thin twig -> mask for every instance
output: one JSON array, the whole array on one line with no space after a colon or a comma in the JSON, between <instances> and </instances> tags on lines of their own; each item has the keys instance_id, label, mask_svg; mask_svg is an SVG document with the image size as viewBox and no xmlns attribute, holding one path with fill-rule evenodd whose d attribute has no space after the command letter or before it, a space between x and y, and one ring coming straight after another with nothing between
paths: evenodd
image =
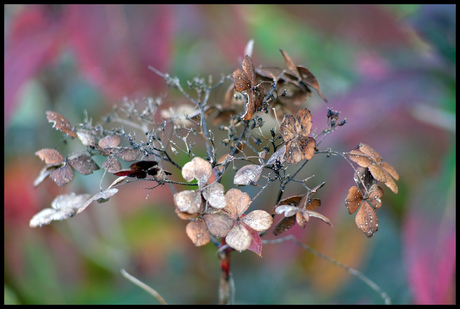
<instances>
[{"instance_id":1,"label":"thin twig","mask_svg":"<svg viewBox=\"0 0 460 309\"><path fill-rule=\"evenodd\" d=\"M144 283L142 282L138 279L131 275L123 269L121 269L121 274L130 281L141 288L145 291L150 294L156 299L157 299L160 304L167 305L166 301L164 300L158 292Z\"/></svg>"},{"instance_id":2,"label":"thin twig","mask_svg":"<svg viewBox=\"0 0 460 309\"><path fill-rule=\"evenodd\" d=\"M378 293L383 300L385 304L391 304L391 300L387 293L380 288L376 283L359 271L351 267L345 265L327 256L322 254L314 249L296 239L293 235L289 235L282 238L271 240L262 240L262 244L277 244L289 240L293 242L297 245L304 249L325 260L343 269L352 275L356 277L368 286L377 293Z\"/></svg>"}]
</instances>

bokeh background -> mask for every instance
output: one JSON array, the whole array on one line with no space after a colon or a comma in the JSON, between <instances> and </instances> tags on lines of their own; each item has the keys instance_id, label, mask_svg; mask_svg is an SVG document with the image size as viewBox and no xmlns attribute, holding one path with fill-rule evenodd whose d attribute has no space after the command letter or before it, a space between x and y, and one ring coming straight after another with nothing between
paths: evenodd
<instances>
[{"instance_id":1,"label":"bokeh background","mask_svg":"<svg viewBox=\"0 0 460 309\"><path fill-rule=\"evenodd\" d=\"M373 280L398 304L451 304L456 302L456 191L456 144L456 5L145 5L122 6L116 5L4 5L4 76L4 283L5 303L43 304L156 304L156 300L121 276L120 269L124 269L157 290L168 303L217 303L219 267L214 246L195 248L184 233L186 222L177 219L173 211L171 192L166 188L154 190L146 200L147 193L138 182L124 187L109 203L94 205L75 218L34 229L28 227L31 217L50 203L62 190L49 180L34 190L33 182L43 165L34 154L38 149L55 147L62 137L46 120L45 110L53 110L62 114L74 124L84 120L84 110L96 122L124 97L163 96L168 91L163 81L148 69L148 65L181 78L183 83L197 75L204 76L231 72L237 68L247 42L255 40L253 56L255 64L284 66L279 48L286 50L297 64L306 66L315 74L329 103L322 103L316 95L309 102L318 131L324 128L326 107L337 108L349 123L326 139L323 146L346 152L362 141L371 145L400 173L398 196L385 187L382 207L377 212L380 219L380 230L369 240L357 229L343 202L353 181L351 167L342 158L317 156L304 170L318 182L326 181L327 185L316 194L322 199L321 211L335 224L333 229L318 220L311 220L305 230L295 228L290 231L304 243L338 261L359 270ZM382 303L382 299L366 285L341 269L290 243L264 246L262 259L249 251L232 255L237 303L293 304L310 303ZM94 192L102 175L101 171L90 176L79 176L63 191ZM271 211L275 197L268 193L255 206ZM286 195L299 193L295 186Z\"/></svg>"}]
</instances>

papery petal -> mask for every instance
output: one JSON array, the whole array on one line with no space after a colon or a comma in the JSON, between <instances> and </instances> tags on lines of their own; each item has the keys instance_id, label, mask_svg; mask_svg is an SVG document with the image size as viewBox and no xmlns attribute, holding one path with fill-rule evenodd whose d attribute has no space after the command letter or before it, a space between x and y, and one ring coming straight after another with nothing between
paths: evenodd
<instances>
[{"instance_id":1,"label":"papery petal","mask_svg":"<svg viewBox=\"0 0 460 309\"><path fill-rule=\"evenodd\" d=\"M254 210L240 220L243 222L251 228L259 232L265 231L265 230L269 229L273 222L273 218L270 214L263 210Z\"/></svg>"},{"instance_id":2,"label":"papery petal","mask_svg":"<svg viewBox=\"0 0 460 309\"><path fill-rule=\"evenodd\" d=\"M226 237L226 243L232 248L238 251L243 251L247 249L248 249L251 244L252 240L251 236L248 230L240 224L236 224L231 230Z\"/></svg>"}]
</instances>

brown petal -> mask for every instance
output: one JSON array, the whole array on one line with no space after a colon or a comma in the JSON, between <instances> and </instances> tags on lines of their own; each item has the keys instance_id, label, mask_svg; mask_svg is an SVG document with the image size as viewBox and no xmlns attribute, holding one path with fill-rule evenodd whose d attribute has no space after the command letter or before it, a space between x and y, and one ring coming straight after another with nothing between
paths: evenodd
<instances>
[{"instance_id":1,"label":"brown petal","mask_svg":"<svg viewBox=\"0 0 460 309\"><path fill-rule=\"evenodd\" d=\"M310 133L312 125L311 114L309 110L305 108L301 109L301 111L300 109L296 115L297 121L300 125L300 129L296 132L302 137L307 137Z\"/></svg>"},{"instance_id":2,"label":"brown petal","mask_svg":"<svg viewBox=\"0 0 460 309\"><path fill-rule=\"evenodd\" d=\"M284 232L291 228L295 223L296 222L296 218L295 216L291 216L289 217L285 217L282 219L280 221L274 229L273 233L275 236L279 235Z\"/></svg>"},{"instance_id":3,"label":"brown petal","mask_svg":"<svg viewBox=\"0 0 460 309\"><path fill-rule=\"evenodd\" d=\"M121 140L121 138L117 135L110 135L112 136L107 136L99 140L98 145L102 148L112 148L116 147L120 144Z\"/></svg>"},{"instance_id":4,"label":"brown petal","mask_svg":"<svg viewBox=\"0 0 460 309\"><path fill-rule=\"evenodd\" d=\"M380 166L392 176L395 180L399 180L399 175L393 167L389 164L385 162L381 162Z\"/></svg>"},{"instance_id":5,"label":"brown petal","mask_svg":"<svg viewBox=\"0 0 460 309\"><path fill-rule=\"evenodd\" d=\"M249 78L244 71L240 68L233 72L233 77L235 89L239 92L249 89L251 86L250 80Z\"/></svg>"},{"instance_id":6,"label":"brown petal","mask_svg":"<svg viewBox=\"0 0 460 309\"><path fill-rule=\"evenodd\" d=\"M70 123L67 119L60 114L56 112L51 111L47 111L46 114L47 114L47 118L49 122L53 122L53 128L54 128L61 131L66 134L75 138L77 137L76 133L74 132Z\"/></svg>"},{"instance_id":7,"label":"brown petal","mask_svg":"<svg viewBox=\"0 0 460 309\"><path fill-rule=\"evenodd\" d=\"M141 154L139 150L137 149L130 149L128 148L116 153L116 156L120 158L125 161L130 162L134 161L134 160L138 159Z\"/></svg>"},{"instance_id":8,"label":"brown petal","mask_svg":"<svg viewBox=\"0 0 460 309\"><path fill-rule=\"evenodd\" d=\"M320 97L326 102L327 102L327 100L320 90L319 84L317 80L313 74L306 68L302 66L297 66L297 69L301 77L301 80L309 86L310 86L315 89L315 90Z\"/></svg>"},{"instance_id":9,"label":"brown petal","mask_svg":"<svg viewBox=\"0 0 460 309\"><path fill-rule=\"evenodd\" d=\"M304 229L309 218L308 215L306 215L302 212L301 211L297 213L295 217L296 217L297 224Z\"/></svg>"},{"instance_id":10,"label":"brown petal","mask_svg":"<svg viewBox=\"0 0 460 309\"><path fill-rule=\"evenodd\" d=\"M248 208L251 202L251 199L247 193L243 192L235 188L231 188L226 194L227 206L223 209L235 219L241 216Z\"/></svg>"},{"instance_id":11,"label":"brown petal","mask_svg":"<svg viewBox=\"0 0 460 309\"><path fill-rule=\"evenodd\" d=\"M382 159L378 153L372 148L368 145L363 143L360 143L358 146L359 150L365 154L371 157L376 163L380 163L382 160Z\"/></svg>"},{"instance_id":12,"label":"brown petal","mask_svg":"<svg viewBox=\"0 0 460 309\"><path fill-rule=\"evenodd\" d=\"M122 168L121 164L118 160L118 159L113 156L108 156L106 160L102 163L102 167L109 173L111 173L113 174L121 170Z\"/></svg>"},{"instance_id":13,"label":"brown petal","mask_svg":"<svg viewBox=\"0 0 460 309\"><path fill-rule=\"evenodd\" d=\"M47 164L57 165L62 163L64 160L63 156L57 151L54 149L45 148L40 150L35 153L35 155L39 156L39 158Z\"/></svg>"},{"instance_id":14,"label":"brown petal","mask_svg":"<svg viewBox=\"0 0 460 309\"><path fill-rule=\"evenodd\" d=\"M386 179L388 180L385 183L386 186L391 189L393 193L397 194L398 192L398 188L394 180L389 175L388 173Z\"/></svg>"},{"instance_id":15,"label":"brown petal","mask_svg":"<svg viewBox=\"0 0 460 309\"><path fill-rule=\"evenodd\" d=\"M360 151L355 149L354 149L349 152L348 156L352 161L357 163L359 166L363 167L367 167L371 165L372 161L369 157Z\"/></svg>"},{"instance_id":16,"label":"brown petal","mask_svg":"<svg viewBox=\"0 0 460 309\"><path fill-rule=\"evenodd\" d=\"M68 158L68 163L76 170L81 174L86 175L92 174L94 170L99 170L100 168L99 167L93 159L89 155L85 154L78 154L80 155L75 155Z\"/></svg>"},{"instance_id":17,"label":"brown petal","mask_svg":"<svg viewBox=\"0 0 460 309\"><path fill-rule=\"evenodd\" d=\"M247 54L244 58L242 63L242 67L243 69L250 81L251 86L254 86L255 84L255 72L251 57L250 58Z\"/></svg>"},{"instance_id":18,"label":"brown petal","mask_svg":"<svg viewBox=\"0 0 460 309\"><path fill-rule=\"evenodd\" d=\"M299 143L297 139L295 139L286 143L286 152L285 154L286 162L291 164L295 164L299 163L302 159L302 152L299 146Z\"/></svg>"},{"instance_id":19,"label":"brown petal","mask_svg":"<svg viewBox=\"0 0 460 309\"><path fill-rule=\"evenodd\" d=\"M371 163L368 167L368 168L372 175L375 179L381 182L386 182L387 180L386 173L380 166L373 162L371 162Z\"/></svg>"},{"instance_id":20,"label":"brown petal","mask_svg":"<svg viewBox=\"0 0 460 309\"><path fill-rule=\"evenodd\" d=\"M209 236L205 222L200 218L197 219L188 223L186 227L186 232L187 236L191 239L195 246L202 246L207 244L210 240L210 236Z\"/></svg>"},{"instance_id":21,"label":"brown petal","mask_svg":"<svg viewBox=\"0 0 460 309\"><path fill-rule=\"evenodd\" d=\"M320 206L321 206L321 200L317 198L313 198L310 202L305 209L308 210L313 210Z\"/></svg>"},{"instance_id":22,"label":"brown petal","mask_svg":"<svg viewBox=\"0 0 460 309\"><path fill-rule=\"evenodd\" d=\"M302 160L311 160L313 157L315 152L316 142L314 138L310 137L305 138L299 137L298 142L299 148L302 154Z\"/></svg>"},{"instance_id":23,"label":"brown petal","mask_svg":"<svg viewBox=\"0 0 460 309\"><path fill-rule=\"evenodd\" d=\"M292 115L285 115L281 125L280 126L280 132L282 137L285 142L289 141L297 137L296 124L296 118Z\"/></svg>"},{"instance_id":24,"label":"brown petal","mask_svg":"<svg viewBox=\"0 0 460 309\"><path fill-rule=\"evenodd\" d=\"M345 200L345 205L347 208L349 212L349 214L353 214L359 207L363 199L363 197L361 193L357 187L355 186L354 186L349 189L349 192Z\"/></svg>"},{"instance_id":25,"label":"brown petal","mask_svg":"<svg viewBox=\"0 0 460 309\"><path fill-rule=\"evenodd\" d=\"M58 186L62 186L72 181L74 177L74 174L72 169L69 164L66 163L61 167L51 172L50 177Z\"/></svg>"},{"instance_id":26,"label":"brown petal","mask_svg":"<svg viewBox=\"0 0 460 309\"><path fill-rule=\"evenodd\" d=\"M373 208L367 203L362 203L362 205L357 214L355 218L355 221L358 227L359 228L363 231L368 238L370 238L378 229L378 218Z\"/></svg>"},{"instance_id":27,"label":"brown petal","mask_svg":"<svg viewBox=\"0 0 460 309\"><path fill-rule=\"evenodd\" d=\"M381 207L382 203L381 198L383 195L383 191L377 184L373 184L369 190L369 196L367 200L371 203L374 209L377 209Z\"/></svg>"},{"instance_id":28,"label":"brown petal","mask_svg":"<svg viewBox=\"0 0 460 309\"><path fill-rule=\"evenodd\" d=\"M286 65L288 68L290 70L295 74L297 78L300 78L300 75L297 69L297 67L293 61L288 54L284 51L280 49L280 51L282 54L284 58Z\"/></svg>"},{"instance_id":29,"label":"brown petal","mask_svg":"<svg viewBox=\"0 0 460 309\"><path fill-rule=\"evenodd\" d=\"M207 214L203 216L204 220L205 221L210 234L214 236L219 238L223 238L227 236L229 232L232 228L234 224L234 219L224 212L218 212L211 214Z\"/></svg>"}]
</instances>

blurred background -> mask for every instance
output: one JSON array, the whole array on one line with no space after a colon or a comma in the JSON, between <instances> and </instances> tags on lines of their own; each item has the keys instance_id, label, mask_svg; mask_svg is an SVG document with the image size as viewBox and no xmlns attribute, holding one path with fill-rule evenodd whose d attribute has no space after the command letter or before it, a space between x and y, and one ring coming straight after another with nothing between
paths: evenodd
<instances>
[{"instance_id":1,"label":"blurred background","mask_svg":"<svg viewBox=\"0 0 460 309\"><path fill-rule=\"evenodd\" d=\"M44 304L157 304L156 300L121 276L120 269L124 269L157 290L168 303L216 303L220 270L213 245L195 248L184 232L186 223L174 215L171 191L167 187L156 189L148 197L140 182L124 186L119 194L106 203L93 205L77 217L40 228L30 229L29 220L59 194L73 191L95 193L103 171L87 176L77 175L72 183L62 190L48 179L35 190L32 183L44 165L34 153L41 148L54 148L63 137L46 119L45 111L52 110L62 114L73 124L83 121L85 109L95 124L123 97L133 99L148 96L163 96L167 90L164 81L148 69L149 65L179 77L184 85L187 79L212 74L217 81L222 73L230 73L238 67L248 40L254 39L254 64L285 66L279 50L284 49L297 64L307 66L317 78L329 103L323 103L315 93L308 103L313 115L313 129L321 130L325 127L327 106L340 111L348 123L326 139L322 145L340 151L352 150L360 141L369 144L400 173L398 195L384 187L383 206L377 212L380 222L378 231L370 240L360 231L344 205L344 200L353 181L351 167L342 158L317 156L305 168L306 175L315 175L314 182L328 182L315 196L323 200L320 212L332 219L333 229L318 220L311 220L305 229L294 228L289 231L305 244L338 261L359 270L379 285L396 304L451 304L456 302L456 191L456 155L455 146L456 118L456 5L451 5L159 5L4 5L4 289L5 303ZM250 251L232 254L232 268L236 289L235 303L290 304L321 303L333 304L382 303L382 299L366 285L340 268L288 242L276 245L264 245L262 259ZM276 195L267 192L253 207L271 211ZM78 142L66 144L68 152L77 151ZM294 185L284 196L302 193Z\"/></svg>"}]
</instances>

